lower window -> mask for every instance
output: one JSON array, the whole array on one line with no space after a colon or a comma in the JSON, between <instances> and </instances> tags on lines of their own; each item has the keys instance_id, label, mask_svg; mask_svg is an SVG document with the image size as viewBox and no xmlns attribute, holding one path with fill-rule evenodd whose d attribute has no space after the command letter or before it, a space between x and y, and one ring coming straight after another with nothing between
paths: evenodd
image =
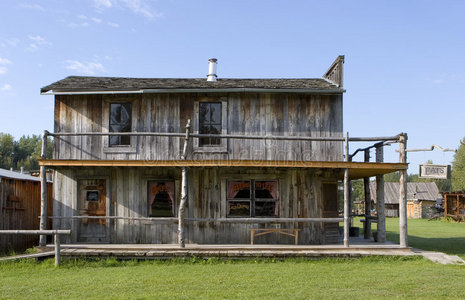
<instances>
[{"instance_id":1,"label":"lower window","mask_svg":"<svg viewBox=\"0 0 465 300\"><path fill-rule=\"evenodd\" d=\"M148 217L175 217L175 206L174 181L150 181L148 184Z\"/></svg>"},{"instance_id":2,"label":"lower window","mask_svg":"<svg viewBox=\"0 0 465 300\"><path fill-rule=\"evenodd\" d=\"M227 217L278 217L279 208L278 193L278 181L248 180L230 180L227 185Z\"/></svg>"}]
</instances>

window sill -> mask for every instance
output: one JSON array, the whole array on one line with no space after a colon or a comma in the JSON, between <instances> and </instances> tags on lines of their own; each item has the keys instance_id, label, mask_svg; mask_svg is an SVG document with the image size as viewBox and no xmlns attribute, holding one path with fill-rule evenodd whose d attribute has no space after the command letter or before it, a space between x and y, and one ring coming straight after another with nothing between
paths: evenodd
<instances>
[{"instance_id":1,"label":"window sill","mask_svg":"<svg viewBox=\"0 0 465 300\"><path fill-rule=\"evenodd\" d=\"M194 153L218 153L227 154L228 152L227 148L225 147L198 147L193 150Z\"/></svg>"},{"instance_id":2,"label":"window sill","mask_svg":"<svg viewBox=\"0 0 465 300\"><path fill-rule=\"evenodd\" d=\"M104 147L103 152L106 153L121 153L130 154L137 153L137 151L135 147L129 146L117 146L113 147Z\"/></svg>"}]
</instances>

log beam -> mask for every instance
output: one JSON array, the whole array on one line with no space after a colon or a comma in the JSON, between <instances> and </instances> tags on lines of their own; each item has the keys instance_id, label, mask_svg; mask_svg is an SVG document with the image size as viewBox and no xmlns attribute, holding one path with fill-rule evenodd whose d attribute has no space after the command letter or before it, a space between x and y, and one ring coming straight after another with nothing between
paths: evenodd
<instances>
[{"instance_id":1,"label":"log beam","mask_svg":"<svg viewBox=\"0 0 465 300\"><path fill-rule=\"evenodd\" d=\"M47 185L46 170L45 166L41 165L40 167L41 197L41 209L39 229L42 230L46 230L47 208ZM47 150L47 139L48 133L45 129L43 133L42 140L41 159L45 159ZM46 235L40 235L39 244L41 246L46 246Z\"/></svg>"},{"instance_id":2,"label":"log beam","mask_svg":"<svg viewBox=\"0 0 465 300\"><path fill-rule=\"evenodd\" d=\"M400 247L408 247L407 217L407 195L406 170L400 170L399 189L399 229ZM406 163L407 159L406 153L407 141L407 134L404 133L400 135L399 142L399 161L402 163Z\"/></svg>"},{"instance_id":3,"label":"log beam","mask_svg":"<svg viewBox=\"0 0 465 300\"><path fill-rule=\"evenodd\" d=\"M363 180L364 186L364 196L365 202L364 200L365 212L364 233L364 239L370 239L371 237L371 217L370 219L371 213L371 204L370 189L369 184L370 186L370 178L366 176ZM365 150L364 153L364 160L365 162L369 162L370 158L370 150Z\"/></svg>"},{"instance_id":4,"label":"log beam","mask_svg":"<svg viewBox=\"0 0 465 300\"><path fill-rule=\"evenodd\" d=\"M377 239L379 243L384 243L386 240L385 214L385 202L384 179L384 175L376 175L376 183L377 205L378 222L377 225ZM379 145L376 149L376 162L382 163L384 159L383 145Z\"/></svg>"}]
</instances>

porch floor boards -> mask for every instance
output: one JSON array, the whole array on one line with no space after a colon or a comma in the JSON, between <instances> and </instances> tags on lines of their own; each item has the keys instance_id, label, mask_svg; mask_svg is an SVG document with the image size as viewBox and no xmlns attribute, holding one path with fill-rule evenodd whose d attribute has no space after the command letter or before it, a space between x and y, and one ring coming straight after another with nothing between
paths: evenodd
<instances>
[{"instance_id":1,"label":"porch floor boards","mask_svg":"<svg viewBox=\"0 0 465 300\"><path fill-rule=\"evenodd\" d=\"M217 244L213 245L203 244L186 244L186 248L181 248L176 244L62 244L61 252L63 257L116 257L123 258L156 259L183 257L205 257L240 258L260 257L265 258L305 257L309 258L328 257L357 257L374 255L401 256L419 255L408 248L402 248L398 245L389 242L385 243L376 243L358 238L351 238L351 247L345 248L342 244L324 245L310 245L256 244L252 245L246 244Z\"/></svg>"}]
</instances>

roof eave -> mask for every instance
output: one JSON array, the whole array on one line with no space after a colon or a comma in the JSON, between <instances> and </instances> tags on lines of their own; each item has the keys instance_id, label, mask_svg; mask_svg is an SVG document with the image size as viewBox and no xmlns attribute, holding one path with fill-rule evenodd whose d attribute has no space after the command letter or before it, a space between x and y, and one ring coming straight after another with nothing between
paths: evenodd
<instances>
[{"instance_id":1,"label":"roof eave","mask_svg":"<svg viewBox=\"0 0 465 300\"><path fill-rule=\"evenodd\" d=\"M291 88L287 89L253 88L174 88L170 89L147 89L125 90L78 90L68 91L64 90L60 91L49 90L45 92L41 91L41 95L77 95L100 94L131 94L154 93L289 93L312 94L341 94L347 91L344 89L311 89Z\"/></svg>"}]
</instances>

